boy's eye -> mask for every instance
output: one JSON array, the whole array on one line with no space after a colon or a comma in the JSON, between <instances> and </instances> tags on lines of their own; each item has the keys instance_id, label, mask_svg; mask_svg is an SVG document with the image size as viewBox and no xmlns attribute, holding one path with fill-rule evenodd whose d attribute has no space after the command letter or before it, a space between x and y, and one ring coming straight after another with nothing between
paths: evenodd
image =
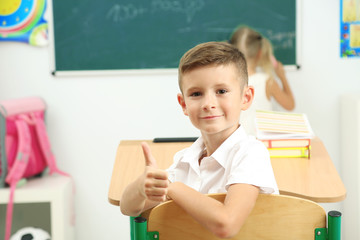
<instances>
[{"instance_id":1,"label":"boy's eye","mask_svg":"<svg viewBox=\"0 0 360 240\"><path fill-rule=\"evenodd\" d=\"M194 92L190 94L190 96L195 97L201 96L201 93L199 92Z\"/></svg>"},{"instance_id":2,"label":"boy's eye","mask_svg":"<svg viewBox=\"0 0 360 240\"><path fill-rule=\"evenodd\" d=\"M227 90L223 89L218 90L216 93L219 94L223 94L227 93Z\"/></svg>"}]
</instances>

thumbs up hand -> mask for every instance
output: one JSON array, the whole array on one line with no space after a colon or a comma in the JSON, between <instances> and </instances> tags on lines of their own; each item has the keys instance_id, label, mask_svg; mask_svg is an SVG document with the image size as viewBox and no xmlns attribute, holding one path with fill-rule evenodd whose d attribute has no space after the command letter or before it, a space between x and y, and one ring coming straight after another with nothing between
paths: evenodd
<instances>
[{"instance_id":1,"label":"thumbs up hand","mask_svg":"<svg viewBox=\"0 0 360 240\"><path fill-rule=\"evenodd\" d=\"M146 198L153 201L161 202L166 200L167 191L168 185L169 187L168 175L166 171L158 169L156 161L154 157L152 156L150 148L147 143L143 142L142 147L145 159L145 170L142 179L142 184L140 184L139 188L140 193Z\"/></svg>"},{"instance_id":2,"label":"thumbs up hand","mask_svg":"<svg viewBox=\"0 0 360 240\"><path fill-rule=\"evenodd\" d=\"M157 165L155 158L152 156L151 151L149 145L145 142L143 142L141 143L145 159L145 166L149 167L158 168Z\"/></svg>"}]
</instances>

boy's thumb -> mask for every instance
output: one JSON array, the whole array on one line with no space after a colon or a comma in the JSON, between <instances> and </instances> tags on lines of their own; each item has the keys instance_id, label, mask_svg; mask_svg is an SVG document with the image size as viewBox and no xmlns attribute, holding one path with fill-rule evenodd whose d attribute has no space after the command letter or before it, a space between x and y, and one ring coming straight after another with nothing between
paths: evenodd
<instances>
[{"instance_id":1,"label":"boy's thumb","mask_svg":"<svg viewBox=\"0 0 360 240\"><path fill-rule=\"evenodd\" d=\"M149 145L145 142L143 142L141 143L145 159L145 165L151 167L157 168L157 164L155 158L152 156L151 151Z\"/></svg>"}]
</instances>

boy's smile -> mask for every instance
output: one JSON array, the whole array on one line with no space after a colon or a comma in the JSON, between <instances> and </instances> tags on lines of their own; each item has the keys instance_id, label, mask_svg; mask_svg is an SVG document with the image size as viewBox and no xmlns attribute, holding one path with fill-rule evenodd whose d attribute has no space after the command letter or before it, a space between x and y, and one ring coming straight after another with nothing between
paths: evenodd
<instances>
[{"instance_id":1,"label":"boy's smile","mask_svg":"<svg viewBox=\"0 0 360 240\"><path fill-rule=\"evenodd\" d=\"M246 85L244 92L241 88L242 79L240 79L237 68L232 64L229 65L212 65L204 67L200 67L190 71L183 75L182 84L182 94L178 94L178 100L183 109L185 115L189 117L194 126L200 130L203 135L215 135L222 138L227 138L238 128L239 124L240 112L248 107L248 102L247 94L244 94L248 88ZM251 95L250 102L252 98Z\"/></svg>"},{"instance_id":2,"label":"boy's smile","mask_svg":"<svg viewBox=\"0 0 360 240\"><path fill-rule=\"evenodd\" d=\"M202 119L209 120L213 120L223 116L225 115L210 115L208 116L202 117Z\"/></svg>"}]
</instances>

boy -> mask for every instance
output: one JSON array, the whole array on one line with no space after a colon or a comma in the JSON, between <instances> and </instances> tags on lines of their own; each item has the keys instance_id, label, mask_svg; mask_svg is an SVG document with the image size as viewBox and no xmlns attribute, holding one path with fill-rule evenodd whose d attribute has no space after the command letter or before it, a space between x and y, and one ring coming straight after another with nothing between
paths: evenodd
<instances>
[{"instance_id":1,"label":"boy","mask_svg":"<svg viewBox=\"0 0 360 240\"><path fill-rule=\"evenodd\" d=\"M142 143L146 164L145 172L125 189L120 204L122 213L128 215L135 216L167 199L171 199L181 207L197 221L219 237L226 238L236 235L254 206L259 193L278 193L276 182L274 177L268 152L264 145L252 137L248 137L244 131L243 127L239 125L240 112L247 109L251 104L254 93L253 87L247 85L247 67L243 54L230 44L217 42L210 42L201 44L191 49L181 58L179 66L179 85L181 92L177 97L184 114L188 116L194 126L200 130L201 136L192 146L177 153L174 157L174 162L167 172L156 168L156 160L152 157L149 146ZM209 193L226 193L224 204L203 194Z\"/></svg>"}]
</instances>

